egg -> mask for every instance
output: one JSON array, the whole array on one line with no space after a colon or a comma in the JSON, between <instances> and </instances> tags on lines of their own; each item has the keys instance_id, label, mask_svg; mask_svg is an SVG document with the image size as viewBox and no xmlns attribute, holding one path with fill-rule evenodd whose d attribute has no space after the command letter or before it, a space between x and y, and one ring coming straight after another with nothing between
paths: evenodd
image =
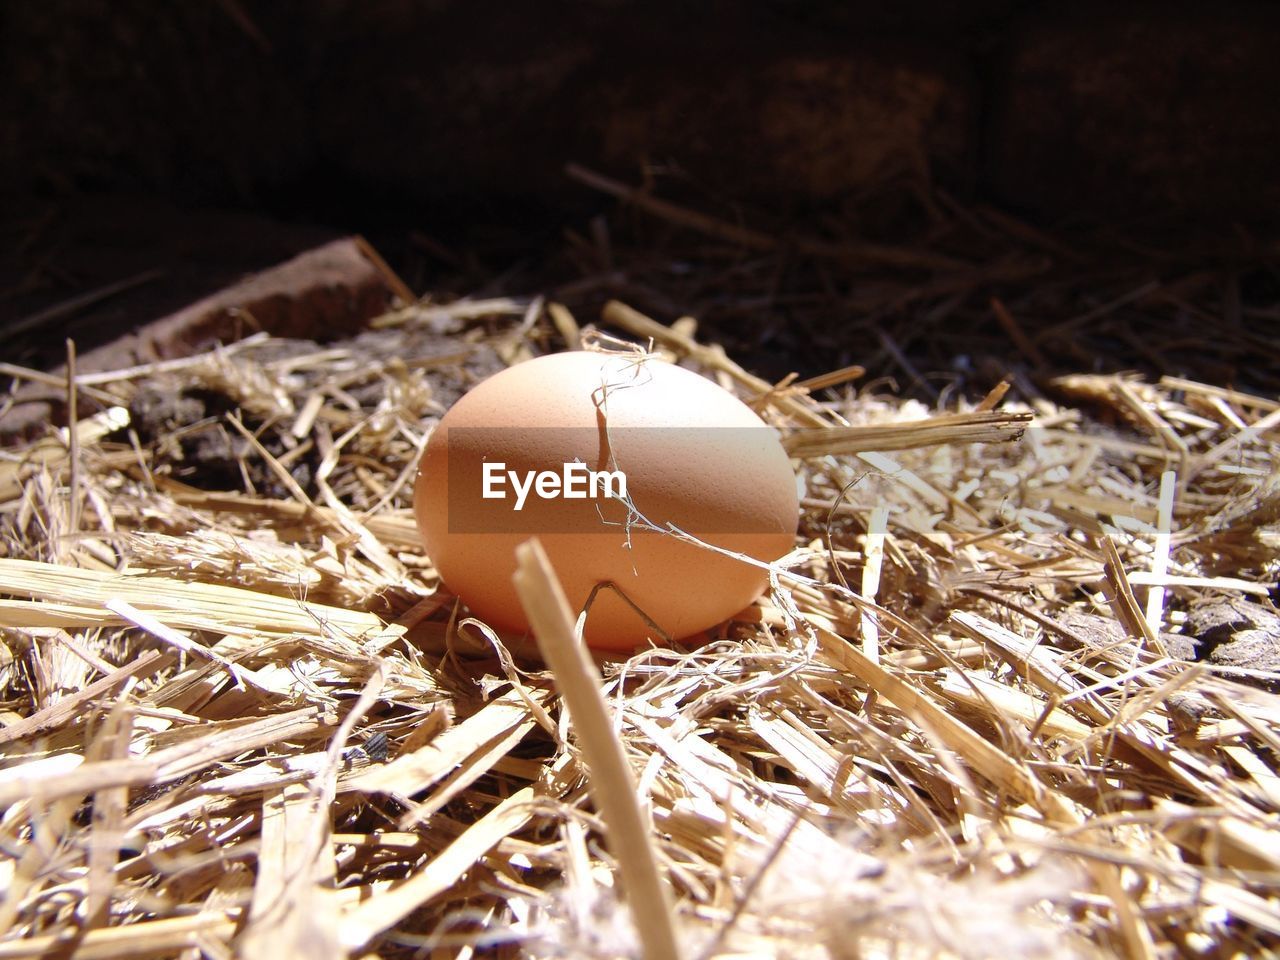
<instances>
[{"instance_id":1,"label":"egg","mask_svg":"<svg viewBox=\"0 0 1280 960\"><path fill-rule=\"evenodd\" d=\"M767 569L729 554L742 554L767 564L793 547L799 515L794 471L775 431L732 394L706 378L650 355L582 351L550 355L520 363L479 383L453 405L433 431L421 459L415 487L415 513L427 553L445 583L476 616L495 628L524 633L529 628L512 583L517 545L532 536L538 536L576 612L589 605L584 634L587 644L601 650L628 650L645 643L684 639L717 625L751 604L768 585Z\"/></svg>"}]
</instances>

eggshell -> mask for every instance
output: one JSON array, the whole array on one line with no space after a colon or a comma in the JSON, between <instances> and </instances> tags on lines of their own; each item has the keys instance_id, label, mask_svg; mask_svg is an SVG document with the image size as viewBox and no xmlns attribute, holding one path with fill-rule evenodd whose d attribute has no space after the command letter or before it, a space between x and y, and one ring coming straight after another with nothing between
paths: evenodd
<instances>
[{"instance_id":1,"label":"eggshell","mask_svg":"<svg viewBox=\"0 0 1280 960\"><path fill-rule=\"evenodd\" d=\"M655 358L581 351L551 355L516 365L475 386L449 410L433 432L421 460L415 490L415 512L428 555L446 583L478 617L496 628L522 632L528 625L511 581L517 544L538 535L575 610L580 611L599 583L616 586L597 590L586 621L585 639L594 648L622 650L650 641L685 638L716 625L749 605L768 586L765 569L642 526L618 499L539 498L532 486L519 512L512 480L501 487L505 499L482 497L486 469L499 476L498 462L522 478L530 471L562 472L565 463L624 472L631 506L656 527L671 525L722 548L770 562L792 549L799 519L794 471L774 431L741 401L708 379Z\"/></svg>"}]
</instances>

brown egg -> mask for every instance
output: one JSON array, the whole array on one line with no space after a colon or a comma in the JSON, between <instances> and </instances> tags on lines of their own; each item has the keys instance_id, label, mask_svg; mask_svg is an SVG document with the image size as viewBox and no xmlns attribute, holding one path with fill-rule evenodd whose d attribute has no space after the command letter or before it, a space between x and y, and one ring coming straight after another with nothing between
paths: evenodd
<instances>
[{"instance_id":1,"label":"brown egg","mask_svg":"<svg viewBox=\"0 0 1280 960\"><path fill-rule=\"evenodd\" d=\"M718 624L749 605L767 587L767 570L666 533L669 524L717 547L769 562L792 549L799 519L795 475L775 432L742 402L710 380L655 358L583 351L550 355L514 366L477 385L449 410L431 436L421 461L415 489L415 512L428 554L447 585L480 618L494 627L519 632L528 626L512 583L517 544L538 535L575 610L580 611L595 591L584 630L587 643L598 649L629 649L646 642L685 638Z\"/></svg>"}]
</instances>

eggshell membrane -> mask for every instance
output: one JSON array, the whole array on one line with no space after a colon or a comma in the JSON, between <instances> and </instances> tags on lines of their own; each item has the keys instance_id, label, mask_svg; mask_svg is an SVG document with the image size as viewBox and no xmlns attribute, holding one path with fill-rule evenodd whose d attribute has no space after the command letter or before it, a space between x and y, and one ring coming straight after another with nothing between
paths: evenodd
<instances>
[{"instance_id":1,"label":"eggshell membrane","mask_svg":"<svg viewBox=\"0 0 1280 960\"><path fill-rule=\"evenodd\" d=\"M617 467L625 471L630 502L654 525L671 524L712 544L768 562L792 549L799 518L794 471L774 431L736 397L702 376L656 359L584 351L556 354L518 364L477 385L445 413L422 455L415 490L415 512L428 555L446 583L480 619L499 629L522 632L529 628L512 583L517 545L537 533L576 613L582 609L596 585L610 581L672 639L683 639L718 624L749 605L767 587L767 570L661 533L626 525L627 508L619 502L528 498L519 516L510 513L512 503L481 498L484 462L502 460L510 470L557 470L576 459L597 471ZM600 589L592 602L585 629L586 643L598 649L623 650L664 638L612 589Z\"/></svg>"}]
</instances>

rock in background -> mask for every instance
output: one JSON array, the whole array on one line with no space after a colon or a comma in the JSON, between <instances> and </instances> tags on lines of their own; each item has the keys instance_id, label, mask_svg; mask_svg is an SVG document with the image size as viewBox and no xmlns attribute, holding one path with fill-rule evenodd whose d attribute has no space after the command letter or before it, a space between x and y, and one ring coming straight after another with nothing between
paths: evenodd
<instances>
[{"instance_id":1,"label":"rock in background","mask_svg":"<svg viewBox=\"0 0 1280 960\"><path fill-rule=\"evenodd\" d=\"M562 175L571 160L635 182L644 170L678 170L703 188L783 211L834 213L896 176L934 182L964 197L975 192L1043 218L1185 215L1219 222L1273 220L1280 184L1271 174L1279 134L1280 10L1259 3L1085 5L913 2L887 12L870 3L678 3L673 0L577 0L554 7L463 0L287 3L235 0L157 6L140 0L53 0L0 7L0 170L7 195L80 189L152 192L190 202L263 206L325 222L361 216L552 220L599 200Z\"/></svg>"},{"instance_id":2,"label":"rock in background","mask_svg":"<svg viewBox=\"0 0 1280 960\"><path fill-rule=\"evenodd\" d=\"M1168 216L1223 222L1233 220L1275 222L1280 180L1274 175L1280 143L1280 60L1274 55L1280 38L1280 9L1273 5L1238 3L1219 5L1084 3L1037 10L1011 24L984 90L991 108L983 135L985 183L995 196L1044 216Z\"/></svg>"}]
</instances>

